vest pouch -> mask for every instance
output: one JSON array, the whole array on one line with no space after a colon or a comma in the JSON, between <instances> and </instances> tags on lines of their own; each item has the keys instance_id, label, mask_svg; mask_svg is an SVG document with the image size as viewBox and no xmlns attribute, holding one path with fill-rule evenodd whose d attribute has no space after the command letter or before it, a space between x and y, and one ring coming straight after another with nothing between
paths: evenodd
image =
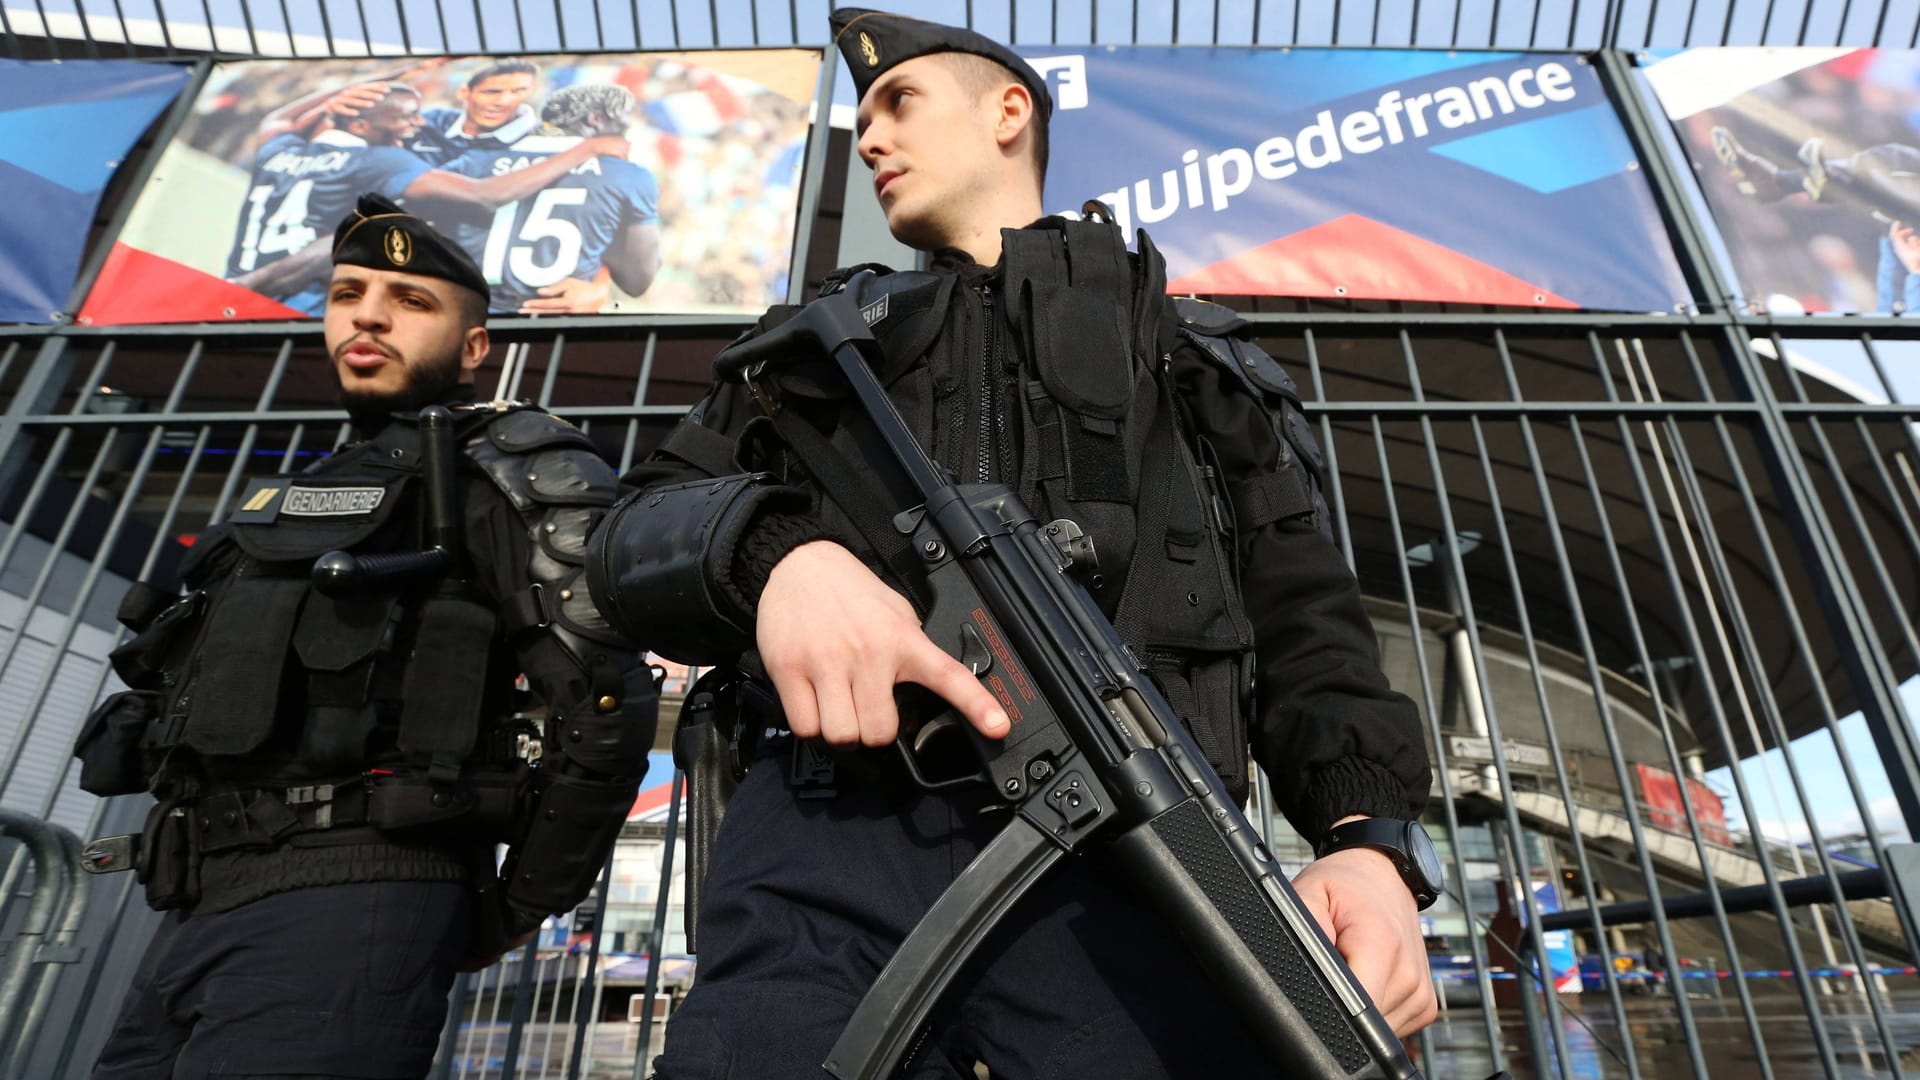
<instances>
[{"instance_id":1,"label":"vest pouch","mask_svg":"<svg viewBox=\"0 0 1920 1080\"><path fill-rule=\"evenodd\" d=\"M204 756L240 756L254 751L268 740L280 702L282 677L301 603L309 588L306 578L242 576L228 583L211 606L193 664L192 684L185 689L188 707L180 743Z\"/></svg>"},{"instance_id":2,"label":"vest pouch","mask_svg":"<svg viewBox=\"0 0 1920 1080\"><path fill-rule=\"evenodd\" d=\"M81 762L79 785L84 790L102 797L131 794L147 790L147 770L141 742L149 725L158 713L160 696L153 691L127 690L111 695L91 713L78 734L73 753Z\"/></svg>"},{"instance_id":3,"label":"vest pouch","mask_svg":"<svg viewBox=\"0 0 1920 1080\"><path fill-rule=\"evenodd\" d=\"M1241 690L1245 672L1240 654L1195 654L1148 648L1147 665L1171 705L1182 720L1237 804L1245 802L1249 789L1247 711Z\"/></svg>"},{"instance_id":4,"label":"vest pouch","mask_svg":"<svg viewBox=\"0 0 1920 1080\"><path fill-rule=\"evenodd\" d=\"M1229 652L1251 648L1252 631L1243 614L1242 603L1228 566L1219 531L1209 520L1208 502L1203 502L1196 470L1184 449L1178 449L1179 460L1173 468L1164 551L1135 551L1135 575L1151 565L1151 576L1138 584L1151 590L1154 601L1148 609L1154 613L1142 632L1149 645L1207 652Z\"/></svg>"},{"instance_id":5,"label":"vest pouch","mask_svg":"<svg viewBox=\"0 0 1920 1080\"><path fill-rule=\"evenodd\" d=\"M157 689L167 669L180 662L175 646L195 628L206 605L207 596L205 590L195 590L177 599L149 619L134 638L114 649L108 656L114 671L128 686L138 689Z\"/></svg>"},{"instance_id":6,"label":"vest pouch","mask_svg":"<svg viewBox=\"0 0 1920 1080\"><path fill-rule=\"evenodd\" d=\"M317 774L358 771L366 761L369 739L377 725L378 711L372 700L376 659L388 646L400 607L399 599L393 595L355 594L333 598L314 592L305 603L293 639L293 650L307 674L307 715L301 731L298 760Z\"/></svg>"},{"instance_id":7,"label":"vest pouch","mask_svg":"<svg viewBox=\"0 0 1920 1080\"><path fill-rule=\"evenodd\" d=\"M367 823L382 832L403 839L466 839L489 842L510 841L528 790L528 772L523 762L511 768L495 768L468 774L452 785L435 785L423 774L379 778L367 792Z\"/></svg>"},{"instance_id":8,"label":"vest pouch","mask_svg":"<svg viewBox=\"0 0 1920 1080\"><path fill-rule=\"evenodd\" d=\"M406 673L397 748L411 757L439 757L460 760L469 756L477 742L486 692L486 662L497 621L493 609L461 597L433 597L424 603Z\"/></svg>"},{"instance_id":9,"label":"vest pouch","mask_svg":"<svg viewBox=\"0 0 1920 1080\"><path fill-rule=\"evenodd\" d=\"M155 910L190 907L198 901L200 892L198 872L201 860L197 845L197 830L192 827L192 816L187 806L174 798L156 803L146 818L136 865L136 878L145 888L148 905Z\"/></svg>"},{"instance_id":10,"label":"vest pouch","mask_svg":"<svg viewBox=\"0 0 1920 1080\"><path fill-rule=\"evenodd\" d=\"M1064 465L1067 498L1072 502L1094 501L1128 502L1133 496L1129 467L1134 457L1127 442L1127 422L1134 403L1136 376L1126 308L1109 296L1048 281L1029 280L1025 310L1041 387L1058 409L1058 428L1046 434L1059 440L1058 449L1042 448L1043 461L1057 457Z\"/></svg>"}]
</instances>

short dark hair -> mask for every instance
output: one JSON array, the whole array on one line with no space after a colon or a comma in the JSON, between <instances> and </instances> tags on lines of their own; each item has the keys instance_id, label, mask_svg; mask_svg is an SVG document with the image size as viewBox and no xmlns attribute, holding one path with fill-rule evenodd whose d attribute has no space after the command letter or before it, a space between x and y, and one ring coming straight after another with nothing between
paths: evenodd
<instances>
[{"instance_id":1,"label":"short dark hair","mask_svg":"<svg viewBox=\"0 0 1920 1080\"><path fill-rule=\"evenodd\" d=\"M489 297L464 286L454 285L454 310L460 320L462 333L476 326L486 326L489 314Z\"/></svg>"},{"instance_id":2,"label":"short dark hair","mask_svg":"<svg viewBox=\"0 0 1920 1080\"><path fill-rule=\"evenodd\" d=\"M586 128L588 119L596 115L608 121L619 121L636 105L634 95L626 88L612 84L582 84L563 88L550 95L543 106L540 114L543 122L568 134L591 134Z\"/></svg>"},{"instance_id":3,"label":"short dark hair","mask_svg":"<svg viewBox=\"0 0 1920 1080\"><path fill-rule=\"evenodd\" d=\"M394 82L387 84L387 90L377 101L356 113L336 122L341 128L349 130L354 122L367 122L368 115L389 110L396 98L404 96L423 97L418 90L405 83Z\"/></svg>"},{"instance_id":4,"label":"short dark hair","mask_svg":"<svg viewBox=\"0 0 1920 1080\"><path fill-rule=\"evenodd\" d=\"M399 82L391 82L386 85L386 91L380 98L367 108L368 111L385 107L396 97L403 96L423 97L420 91L407 83Z\"/></svg>"},{"instance_id":5,"label":"short dark hair","mask_svg":"<svg viewBox=\"0 0 1920 1080\"><path fill-rule=\"evenodd\" d=\"M974 54L949 51L933 54L945 62L966 93L977 99L1001 90L1011 82L1030 90L1014 72L992 59ZM1049 117L1045 101L1035 100L1029 127L1036 179L1043 191L1049 159Z\"/></svg>"},{"instance_id":6,"label":"short dark hair","mask_svg":"<svg viewBox=\"0 0 1920 1080\"><path fill-rule=\"evenodd\" d=\"M539 68L531 62L523 59L508 59L496 62L481 69L469 78L466 85L468 90L472 90L487 79L508 75L523 74L538 77Z\"/></svg>"}]
</instances>

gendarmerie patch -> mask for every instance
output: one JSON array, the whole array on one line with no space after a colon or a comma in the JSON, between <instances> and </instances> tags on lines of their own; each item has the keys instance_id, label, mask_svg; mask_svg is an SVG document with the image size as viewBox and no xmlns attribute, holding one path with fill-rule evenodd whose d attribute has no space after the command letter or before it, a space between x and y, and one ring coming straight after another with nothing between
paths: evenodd
<instances>
[{"instance_id":1,"label":"gendarmerie patch","mask_svg":"<svg viewBox=\"0 0 1920 1080\"><path fill-rule=\"evenodd\" d=\"M309 518L340 518L370 515L380 508L387 490L377 485L331 486L304 484L280 478L254 480L243 493L231 520L243 524L270 524L281 516Z\"/></svg>"}]
</instances>

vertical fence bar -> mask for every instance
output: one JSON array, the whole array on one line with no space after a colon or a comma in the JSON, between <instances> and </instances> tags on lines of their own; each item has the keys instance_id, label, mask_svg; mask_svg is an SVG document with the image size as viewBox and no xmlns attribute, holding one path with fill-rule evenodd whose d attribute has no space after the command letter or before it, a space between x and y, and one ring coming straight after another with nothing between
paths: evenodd
<instances>
[{"instance_id":1,"label":"vertical fence bar","mask_svg":"<svg viewBox=\"0 0 1920 1080\"><path fill-rule=\"evenodd\" d=\"M1461 830L1444 735L1440 726L1440 713L1426 656L1424 631L1420 621L1386 444L1379 416L1374 415L1370 423L1396 557L1429 736L1434 746L1436 774L1441 788L1443 814L1447 823L1458 891L1455 895L1467 919L1469 948L1473 956L1475 977L1480 991L1481 1014L1485 1026L1492 1069L1497 1072L1505 1066L1505 1049L1496 1007L1488 958L1470 893L1464 856L1461 850Z\"/></svg>"},{"instance_id":2,"label":"vertical fence bar","mask_svg":"<svg viewBox=\"0 0 1920 1080\"><path fill-rule=\"evenodd\" d=\"M1680 479L1704 536L1713 579L1726 597L1745 666L1758 678L1765 676L1762 664L1713 523L1690 460L1686 458L1677 422L1667 419L1668 439L1677 449ZM1820 868L1836 898L1841 895L1840 884L1818 824L1818 818L1788 747L1789 739L1771 692L1760 695L1770 734L1779 748ZM1869 978L1861 981L1887 1060L1898 1060L1898 1050L1877 985ZM1872 967L1846 903L1836 901L1834 908L1844 942L1854 963L1863 971ZM1851 791L1864 823L1872 814L1857 786L1851 786ZM1754 835L1756 853L1765 861L1764 839L1756 828ZM1766 749L1757 731L1752 734L1756 756L1763 755ZM1817 907L1811 909L1817 933L1826 935ZM1729 770L1737 770L1740 763L1731 761ZM1833 966L1830 951L1827 966Z\"/></svg>"},{"instance_id":3,"label":"vertical fence bar","mask_svg":"<svg viewBox=\"0 0 1920 1080\"><path fill-rule=\"evenodd\" d=\"M1326 475L1330 481L1328 495L1330 502L1329 509L1338 528L1338 540L1347 566L1351 569L1355 564L1352 538L1347 516L1337 448L1330 419L1323 415L1320 422L1320 439ZM1309 327L1302 330L1302 338L1307 357L1310 378L1316 402L1325 402L1324 384L1314 331Z\"/></svg>"},{"instance_id":4,"label":"vertical fence bar","mask_svg":"<svg viewBox=\"0 0 1920 1080\"><path fill-rule=\"evenodd\" d=\"M652 374L658 339L658 331L649 331L643 348L642 359L631 403L635 414L627 420L622 452L618 465L618 472L623 474L632 466L637 443L640 421L638 412L644 406Z\"/></svg>"},{"instance_id":5,"label":"vertical fence bar","mask_svg":"<svg viewBox=\"0 0 1920 1080\"><path fill-rule=\"evenodd\" d=\"M538 966L538 932L523 948L517 961L519 965L500 1080L515 1080L519 1069L525 1026L530 1015L532 991Z\"/></svg>"},{"instance_id":6,"label":"vertical fence bar","mask_svg":"<svg viewBox=\"0 0 1920 1080\"><path fill-rule=\"evenodd\" d=\"M1838 714L1827 689L1824 674L1814 661L1814 646L1796 607L1790 601L1781 607L1796 655L1802 659L1829 737L1833 742L1840 767L1862 816L1863 826L1878 865L1890 865L1880 830L1862 795L1861 782L1838 726ZM1770 536L1758 502L1724 417L1714 416L1714 425L1722 451L1741 498L1748 523L1756 537L1767 577L1779 595L1792 598L1787 576ZM1910 956L1920 965L1920 938L1910 932L1906 936ZM1789 740L1783 727L1773 732L1776 743L1784 748ZM1803 804L1803 812L1810 822L1815 819L1811 807ZM1791 753L1783 752L1789 768L1794 768Z\"/></svg>"},{"instance_id":7,"label":"vertical fence bar","mask_svg":"<svg viewBox=\"0 0 1920 1080\"><path fill-rule=\"evenodd\" d=\"M1646 478L1627 416L1617 414L1613 422L1659 557L1659 561L1684 634L1681 645L1696 665L1708 663L1669 544L1664 521ZM1665 659L1652 656L1636 605L1630 605L1628 616L1639 669L1647 676L1645 686L1654 704L1670 766L1676 779L1687 775L1664 701L1665 692L1657 675L1658 664ZM1740 953L1721 899L1719 887L1688 789L1683 781L1677 784L1690 835L1703 872L1704 884L1733 970L1741 970ZM1708 694L1709 711L1724 746L1744 812L1751 815L1751 805L1737 766L1738 754L1715 696ZM1744 976L1733 981L1764 1075L1773 1075L1764 1049L1764 1039ZM1758 860L1775 904L1776 914L1785 925L1789 954L1797 956L1798 947L1768 859ZM1619 401L1604 348L1591 331L1587 337L1609 402ZM1824 1063L1832 1064L1831 1048L1823 1031L1813 1032ZM1616 572L1623 597L1629 594L1630 587L1623 568Z\"/></svg>"},{"instance_id":8,"label":"vertical fence bar","mask_svg":"<svg viewBox=\"0 0 1920 1080\"><path fill-rule=\"evenodd\" d=\"M1699 1039L1699 1029L1693 1020L1693 1008L1686 993L1686 979L1680 967L1680 951L1676 949L1661 897L1661 888L1640 822L1631 804L1626 809L1626 821L1638 852L1657 935L1661 941L1661 953L1667 954L1668 988L1674 997L1674 1004L1695 1076L1707 1076L1707 1060ZM1626 592L1626 571L1620 567L1620 557L1592 458L1576 417L1568 417L1567 426L1580 461L1580 472L1594 501L1594 512L1613 574L1620 587L1619 599L1634 640L1634 647L1647 671L1652 672L1644 642L1640 638L1640 624L1632 613L1632 598ZM1619 743L1619 733L1610 714L1601 719L1601 731L1605 735L1622 796L1634 791L1634 783L1626 771L1626 756ZM1594 684L1596 699L1605 708L1605 691L1585 621L1576 615L1576 625ZM1580 603L1560 526L1552 522L1555 553L1567 569L1565 583L1567 598L1578 614ZM1653 709L1665 740L1672 743L1672 732L1658 697L1653 699ZM1726 929L1726 914L1718 908L1718 893L1713 888L1709 871L1709 890L1715 899L1715 914L1722 931L1722 941L1733 937ZM1528 435L1528 455L1538 453ZM1701 853L1701 868L1710 865ZM1678 758L1678 753L1670 753L1670 757Z\"/></svg>"},{"instance_id":9,"label":"vertical fence bar","mask_svg":"<svg viewBox=\"0 0 1920 1080\"><path fill-rule=\"evenodd\" d=\"M676 768L672 779L662 852L662 868L657 891L648 948L648 965L643 996L643 1006L633 1066L633 1080L644 1080L646 1059L650 1049L653 1017L665 941L665 920L668 909L673 872L676 835L686 784L686 774Z\"/></svg>"},{"instance_id":10,"label":"vertical fence bar","mask_svg":"<svg viewBox=\"0 0 1920 1080\"><path fill-rule=\"evenodd\" d=\"M1501 731L1469 583L1457 541L1459 536L1431 415L1423 412L1418 419L1421 439L1433 481L1435 498L1442 528L1441 540L1436 542L1435 561L1451 579L1458 610L1468 636L1475 686L1486 719L1494 766L1502 794L1500 799L1510 852L1517 875L1520 895L1515 898L1516 907L1525 913L1526 931L1534 957L1547 956L1540 926L1541 911L1531 886L1531 874L1524 841L1525 833L1510 794L1516 790L1506 762ZM1561 1004L1549 985L1546 998L1548 1023L1554 1030L1553 1047L1562 1076L1571 1073L1565 1038L1559 1035ZM1400 329L1398 338L1413 399L1418 403L1426 400L1417 362L1407 329ZM1533 991L1523 981L1520 991L1524 997Z\"/></svg>"},{"instance_id":11,"label":"vertical fence bar","mask_svg":"<svg viewBox=\"0 0 1920 1080\"><path fill-rule=\"evenodd\" d=\"M1831 1068L1838 1068L1832 1059L1832 1047L1826 1043L1824 1024L1820 1024L1820 1004L1814 995L1811 979L1807 974L1807 961L1799 946L1799 936L1793 927L1793 921L1772 866L1772 859L1768 859L1761 843L1764 834L1760 819L1755 812L1740 765L1740 752L1724 716L1719 695L1709 690L1706 703L1728 760L1728 770L1751 832L1768 892L1774 903L1774 917L1778 918L1795 973L1795 983L1801 992L1801 1005L1807 1009L1807 1017L1814 1022L1814 1042L1822 1053L1822 1061ZM1659 515L1653 509L1653 501L1640 461L1640 455L1632 443L1632 435L1623 418L1620 422L1620 433L1628 442L1628 460L1634 469L1634 479L1642 490L1642 495L1653 518L1653 534L1667 566L1668 586L1674 593L1674 600L1680 607L1682 622L1688 632L1688 646L1701 666L1701 674L1711 680L1707 659L1682 583L1678 577L1678 564L1673 561L1664 528L1659 525ZM1674 520L1690 556L1695 575L1705 587L1706 576L1699 566L1699 556L1676 495L1672 493L1672 482L1665 455L1661 454L1652 421L1646 421L1648 449L1655 457L1655 463L1668 486L1668 497L1674 505ZM1703 590L1703 605L1713 620L1724 655L1728 655L1728 675L1732 676L1743 710L1747 706L1741 685L1740 674L1733 664L1712 596ZM1692 465L1672 417L1667 416L1667 425L1675 455L1680 459L1680 470L1689 482L1694 482ZM1885 1024L1877 994L1869 993L1868 1001L1878 1023L1889 1061L1898 1059L1892 1032ZM1810 814L1807 822L1824 866L1827 862L1825 848L1818 843L1818 828ZM1700 530L1712 530L1711 519L1705 515L1697 515ZM1721 588L1730 603L1738 603L1729 581ZM1763 753L1759 732L1753 732L1756 753ZM1691 801L1683 783L1680 787L1684 801ZM1736 977L1737 988L1745 988L1745 980ZM1627 364L1628 379L1632 380L1632 365ZM1845 905L1841 904L1841 919L1845 919ZM1638 384L1634 384L1634 393L1638 399ZM1740 621L1740 614L1736 608L1736 621ZM1818 919L1818 909L1814 909L1814 919ZM1824 925L1819 929L1824 941ZM1859 960L1864 962L1864 954Z\"/></svg>"},{"instance_id":12,"label":"vertical fence bar","mask_svg":"<svg viewBox=\"0 0 1920 1080\"><path fill-rule=\"evenodd\" d=\"M1732 372L1747 395L1760 404L1767 452L1762 459L1775 483L1804 556L1819 566L1817 595L1828 620L1842 640L1840 654L1860 698L1860 704L1911 836L1920 833L1920 741L1894 691L1893 668L1878 638L1860 586L1844 556L1842 547L1783 412L1759 366L1759 357L1750 347L1744 327L1730 327L1726 332L1733 362Z\"/></svg>"},{"instance_id":13,"label":"vertical fence bar","mask_svg":"<svg viewBox=\"0 0 1920 1080\"><path fill-rule=\"evenodd\" d=\"M1489 494L1489 516L1495 524L1498 545L1503 557L1533 686L1543 723L1543 730L1569 827L1569 837L1579 872L1591 891L1595 879L1579 825L1579 813L1565 766L1566 757L1553 719L1522 580L1480 418L1472 418L1475 445ZM1598 917L1590 904L1591 927L1601 959L1602 978L1625 1049L1625 1062L1631 1077L1639 1077L1629 1024L1613 970L1613 955ZM1512 396L1517 400L1522 395L1504 333L1496 329L1494 338ZM1522 415L1520 424L1530 422Z\"/></svg>"},{"instance_id":14,"label":"vertical fence bar","mask_svg":"<svg viewBox=\"0 0 1920 1080\"><path fill-rule=\"evenodd\" d=\"M600 1011L599 953L601 941L606 931L606 911L610 898L612 872L616 854L610 854L601 875L595 912L594 932L590 937L581 993L578 997L574 1023L575 1034L566 1075L567 1080L577 1080L581 1073L583 1056L598 1024ZM586 1066L591 1068L592 1056L590 1052L585 1054Z\"/></svg>"},{"instance_id":15,"label":"vertical fence bar","mask_svg":"<svg viewBox=\"0 0 1920 1080\"><path fill-rule=\"evenodd\" d=\"M470 985L474 980L474 974L465 970L456 973L449 995L447 1018L443 1026L440 1042L436 1052L434 1064L429 1074L432 1080L449 1080L453 1059L456 1055L462 1026L461 1014L471 993Z\"/></svg>"}]
</instances>

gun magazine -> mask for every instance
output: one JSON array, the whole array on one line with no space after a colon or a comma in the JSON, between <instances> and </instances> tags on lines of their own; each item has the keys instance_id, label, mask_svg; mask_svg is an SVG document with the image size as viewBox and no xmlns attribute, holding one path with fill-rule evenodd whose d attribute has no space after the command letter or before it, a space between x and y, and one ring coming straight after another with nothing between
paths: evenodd
<instances>
[{"instance_id":1,"label":"gun magazine","mask_svg":"<svg viewBox=\"0 0 1920 1080\"><path fill-rule=\"evenodd\" d=\"M1200 800L1187 799L1111 842L1113 856L1131 864L1132 880L1146 883L1150 898L1194 948L1195 956L1276 1056L1276 1075L1334 1078L1386 1077L1409 1080L1419 1075L1373 1009L1351 1010L1333 988L1330 974L1323 973L1273 899L1240 860Z\"/></svg>"}]
</instances>

